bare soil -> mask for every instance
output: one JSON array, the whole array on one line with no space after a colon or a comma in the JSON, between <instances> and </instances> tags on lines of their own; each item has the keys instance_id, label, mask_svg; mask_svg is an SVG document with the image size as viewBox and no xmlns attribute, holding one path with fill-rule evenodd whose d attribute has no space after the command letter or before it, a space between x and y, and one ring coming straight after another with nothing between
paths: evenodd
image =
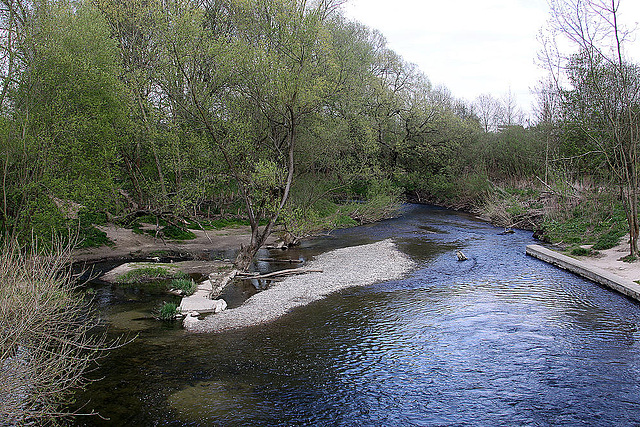
<instances>
[{"instance_id":1,"label":"bare soil","mask_svg":"<svg viewBox=\"0 0 640 427\"><path fill-rule=\"evenodd\" d=\"M212 251L219 251L239 249L242 244L248 244L250 240L250 227L237 227L220 230L190 230L196 235L196 239L181 241L174 241L157 238L147 234L136 234L130 229L121 228L114 225L96 226L105 233L115 245L81 249L74 252L74 261L83 262L138 259L153 256L163 252L169 252L186 256L197 256ZM273 235L268 239L267 244L273 244L277 236Z\"/></svg>"}]
</instances>

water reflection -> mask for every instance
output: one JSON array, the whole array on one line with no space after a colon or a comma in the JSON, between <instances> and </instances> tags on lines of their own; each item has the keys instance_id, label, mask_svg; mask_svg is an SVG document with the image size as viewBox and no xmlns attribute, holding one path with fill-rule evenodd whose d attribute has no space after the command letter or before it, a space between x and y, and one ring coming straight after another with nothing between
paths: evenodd
<instances>
[{"instance_id":1,"label":"water reflection","mask_svg":"<svg viewBox=\"0 0 640 427\"><path fill-rule=\"evenodd\" d=\"M639 393L640 349L638 342L639 306L628 299L524 255L524 245L530 242L530 232L501 236L498 229L467 216L440 209L409 207L402 218L351 230L338 231L329 237L305 243L294 256L309 257L329 249L395 237L401 249L418 261L419 268L407 279L347 290L299 309L271 324L215 335L190 336L178 329L146 328L134 344L114 352L97 374L106 378L94 384L83 397L111 421L79 420L86 425L398 425L632 425L640 423ZM471 260L458 263L453 250L462 249Z\"/></svg>"}]
</instances>

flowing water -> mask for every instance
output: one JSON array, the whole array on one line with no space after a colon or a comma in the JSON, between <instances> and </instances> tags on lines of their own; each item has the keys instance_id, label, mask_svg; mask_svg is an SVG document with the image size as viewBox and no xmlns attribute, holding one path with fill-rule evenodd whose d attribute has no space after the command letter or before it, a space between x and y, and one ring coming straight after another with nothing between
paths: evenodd
<instances>
[{"instance_id":1,"label":"flowing water","mask_svg":"<svg viewBox=\"0 0 640 427\"><path fill-rule=\"evenodd\" d=\"M139 335L133 343L111 353L94 376L103 378L78 397L81 402L90 399L84 410L94 409L110 419L80 418L79 425L240 426L314 425L349 426L640 425L640 306L626 297L524 255L526 244L533 243L530 231L501 236L498 229L464 214L421 206L407 206L401 218L333 233L330 237L309 241L292 255L308 258L324 250L394 238L400 249L415 260L418 268L405 279L344 291L297 310L270 324L213 335L189 335L177 327L143 319L150 304L165 297L139 296L98 289L98 301L117 332L132 330ZM454 250L461 249L470 260L458 263Z\"/></svg>"}]
</instances>

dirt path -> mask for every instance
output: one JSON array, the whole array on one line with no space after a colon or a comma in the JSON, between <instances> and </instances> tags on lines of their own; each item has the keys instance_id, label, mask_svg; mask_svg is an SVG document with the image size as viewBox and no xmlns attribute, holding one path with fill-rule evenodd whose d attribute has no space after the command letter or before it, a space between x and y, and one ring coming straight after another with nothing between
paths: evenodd
<instances>
[{"instance_id":1,"label":"dirt path","mask_svg":"<svg viewBox=\"0 0 640 427\"><path fill-rule=\"evenodd\" d=\"M598 250L599 254L595 256L583 256L575 257L586 263L615 274L626 279L634 281L640 280L640 261L631 262L631 263L619 260L629 254L629 234L620 239L622 243L615 247L607 250ZM585 246L587 249L589 246Z\"/></svg>"}]
</instances>

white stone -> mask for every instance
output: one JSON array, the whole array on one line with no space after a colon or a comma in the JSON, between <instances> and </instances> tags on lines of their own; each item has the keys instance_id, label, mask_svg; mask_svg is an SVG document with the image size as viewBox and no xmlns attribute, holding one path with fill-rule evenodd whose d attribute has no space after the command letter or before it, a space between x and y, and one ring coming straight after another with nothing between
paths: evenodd
<instances>
[{"instance_id":1,"label":"white stone","mask_svg":"<svg viewBox=\"0 0 640 427\"><path fill-rule=\"evenodd\" d=\"M183 327L187 329L191 329L192 328L200 322L200 320L196 317L190 316L188 316L184 318L183 323Z\"/></svg>"},{"instance_id":2,"label":"white stone","mask_svg":"<svg viewBox=\"0 0 640 427\"><path fill-rule=\"evenodd\" d=\"M210 291L213 289L213 285L211 280L205 280L198 285L198 289L200 289Z\"/></svg>"},{"instance_id":3,"label":"white stone","mask_svg":"<svg viewBox=\"0 0 640 427\"><path fill-rule=\"evenodd\" d=\"M221 299L218 300L215 300L216 304L216 305L214 308L214 313L218 313L227 309L227 304L225 300Z\"/></svg>"}]
</instances>

